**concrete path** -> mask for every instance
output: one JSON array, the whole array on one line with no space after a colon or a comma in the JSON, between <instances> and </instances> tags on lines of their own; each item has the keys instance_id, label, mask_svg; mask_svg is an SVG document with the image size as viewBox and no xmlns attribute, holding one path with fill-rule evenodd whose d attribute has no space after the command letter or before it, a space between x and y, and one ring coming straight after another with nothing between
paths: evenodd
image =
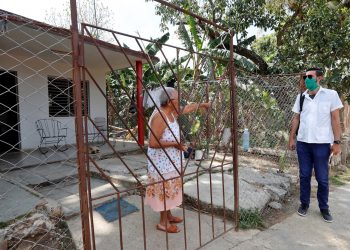
<instances>
[{"instance_id":1,"label":"concrete path","mask_svg":"<svg viewBox=\"0 0 350 250\"><path fill-rule=\"evenodd\" d=\"M187 235L186 240L188 249L196 249L200 244L200 239L202 244L211 240L213 236L216 237L224 232L224 224L222 219L214 217L214 218L207 214L201 213L200 218L201 223L199 225L199 220L198 213L194 211L185 210L186 216L186 229ZM130 214L122 217L122 229L123 249L128 249L133 250L140 249L144 249L143 225L142 220L141 198L138 196L128 196L125 200L130 203L139 208L139 211ZM96 244L96 249L103 250L120 249L120 243L119 220L108 223L98 212L93 211L94 228ZM147 249L166 249L166 234L160 231L155 228L159 220L159 214L153 211L149 206L144 205L145 221L146 243ZM82 243L81 224L80 215L68 220L67 223L71 232L76 245L78 249L82 249ZM184 228L184 221L178 225L182 232L175 234L168 234L169 245L169 249L185 249ZM174 215L182 217L182 208L177 208L172 211ZM226 221L226 229L233 227L232 222ZM199 237L199 228L201 231L201 240Z\"/></svg>"},{"instance_id":2,"label":"concrete path","mask_svg":"<svg viewBox=\"0 0 350 250\"><path fill-rule=\"evenodd\" d=\"M330 193L330 202L329 202L334 219L334 223L328 223L324 222L319 213L316 199L312 199L312 202L307 217L301 217L295 214L280 223L273 226L267 230L260 232L255 230L247 231L242 231L238 233L233 232L229 232L203 249L207 250L212 249L300 249L350 249L350 218L349 214L350 200L350 184L346 185L338 188L333 192Z\"/></svg>"},{"instance_id":3,"label":"concrete path","mask_svg":"<svg viewBox=\"0 0 350 250\"><path fill-rule=\"evenodd\" d=\"M24 215L31 211L37 204L41 202L41 198L17 186L12 183L0 178L0 222L6 222L14 219L19 216Z\"/></svg>"}]
</instances>

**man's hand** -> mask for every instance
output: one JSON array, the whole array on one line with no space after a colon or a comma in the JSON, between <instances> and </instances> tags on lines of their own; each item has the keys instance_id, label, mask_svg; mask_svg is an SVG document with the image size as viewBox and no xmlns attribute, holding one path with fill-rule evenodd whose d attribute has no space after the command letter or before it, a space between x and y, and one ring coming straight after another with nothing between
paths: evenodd
<instances>
[{"instance_id":1,"label":"man's hand","mask_svg":"<svg viewBox=\"0 0 350 250\"><path fill-rule=\"evenodd\" d=\"M339 144L333 144L331 148L331 152L333 155L337 155L340 154L341 150L341 145Z\"/></svg>"},{"instance_id":2,"label":"man's hand","mask_svg":"<svg viewBox=\"0 0 350 250\"><path fill-rule=\"evenodd\" d=\"M288 145L288 149L291 150L295 150L296 148L295 140L294 137L291 136L289 139Z\"/></svg>"}]
</instances>

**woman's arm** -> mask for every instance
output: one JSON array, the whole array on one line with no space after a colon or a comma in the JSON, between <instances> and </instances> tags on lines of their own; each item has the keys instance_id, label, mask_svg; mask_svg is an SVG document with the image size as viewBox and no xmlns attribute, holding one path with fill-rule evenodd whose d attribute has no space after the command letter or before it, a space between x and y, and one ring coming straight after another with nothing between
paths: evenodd
<instances>
[{"instance_id":1,"label":"woman's arm","mask_svg":"<svg viewBox=\"0 0 350 250\"><path fill-rule=\"evenodd\" d=\"M194 104L189 104L184 107L182 111L182 114L186 114L196 111L198 109L206 109L206 110L211 106L210 103L192 103Z\"/></svg>"}]
</instances>

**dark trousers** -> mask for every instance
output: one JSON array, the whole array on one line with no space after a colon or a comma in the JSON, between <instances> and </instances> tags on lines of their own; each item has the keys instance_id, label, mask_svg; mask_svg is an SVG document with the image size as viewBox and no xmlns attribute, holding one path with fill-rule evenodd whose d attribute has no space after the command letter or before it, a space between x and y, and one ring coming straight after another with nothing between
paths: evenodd
<instances>
[{"instance_id":1,"label":"dark trousers","mask_svg":"<svg viewBox=\"0 0 350 250\"><path fill-rule=\"evenodd\" d=\"M330 154L330 144L322 144L308 143L297 141L297 150L299 165L300 187L300 201L302 204L309 205L310 201L311 181L312 173L312 169L314 168L316 180L318 181L317 197L320 209L328 209L328 204L329 184L328 177L329 173L328 169L328 165Z\"/></svg>"}]
</instances>

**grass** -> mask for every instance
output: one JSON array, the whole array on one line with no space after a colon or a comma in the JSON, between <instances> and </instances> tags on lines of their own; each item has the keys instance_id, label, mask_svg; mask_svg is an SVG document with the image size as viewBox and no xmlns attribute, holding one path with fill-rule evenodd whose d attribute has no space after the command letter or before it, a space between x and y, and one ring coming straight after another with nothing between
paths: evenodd
<instances>
[{"instance_id":1,"label":"grass","mask_svg":"<svg viewBox=\"0 0 350 250\"><path fill-rule=\"evenodd\" d=\"M239 225L241 229L251 229L264 228L263 218L262 217L261 213L257 210L250 210L242 209L241 207L239 217L240 217L239 221Z\"/></svg>"},{"instance_id":2,"label":"grass","mask_svg":"<svg viewBox=\"0 0 350 250\"><path fill-rule=\"evenodd\" d=\"M331 184L335 185L336 186L341 186L346 184L350 182L350 169L348 168L346 172L336 173L330 176L330 180Z\"/></svg>"},{"instance_id":3,"label":"grass","mask_svg":"<svg viewBox=\"0 0 350 250\"><path fill-rule=\"evenodd\" d=\"M18 216L14 219L4 222L5 221L0 222L0 229L3 229L19 220L28 218L29 216L30 218L31 213L27 213L27 214L20 215Z\"/></svg>"}]
</instances>

